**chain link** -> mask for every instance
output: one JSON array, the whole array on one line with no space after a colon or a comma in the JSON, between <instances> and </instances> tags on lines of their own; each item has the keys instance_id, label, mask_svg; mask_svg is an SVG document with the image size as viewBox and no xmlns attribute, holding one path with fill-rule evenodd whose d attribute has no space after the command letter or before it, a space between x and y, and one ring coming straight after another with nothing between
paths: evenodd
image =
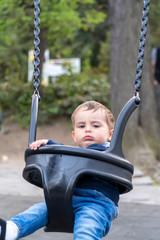
<instances>
[{"instance_id":1,"label":"chain link","mask_svg":"<svg viewBox=\"0 0 160 240\"><path fill-rule=\"evenodd\" d=\"M148 20L149 8L150 0L144 0L144 6L142 20L141 32L139 48L138 60L136 73L136 77L134 91L135 95L138 95L139 89L140 91L141 83L142 71L143 63L144 53L144 49L146 41L147 28Z\"/></svg>"},{"instance_id":2,"label":"chain link","mask_svg":"<svg viewBox=\"0 0 160 240\"><path fill-rule=\"evenodd\" d=\"M35 27L34 32L34 79L33 86L34 84L35 93L38 93L38 89L40 85L40 79L39 81L40 71L39 67L40 65L40 58L39 60L40 52L39 46L40 44L40 38L39 40L40 28L39 30L40 21L39 17L40 13L39 4L40 6L40 0L34 0L34 17L35 15L34 24Z\"/></svg>"}]
</instances>

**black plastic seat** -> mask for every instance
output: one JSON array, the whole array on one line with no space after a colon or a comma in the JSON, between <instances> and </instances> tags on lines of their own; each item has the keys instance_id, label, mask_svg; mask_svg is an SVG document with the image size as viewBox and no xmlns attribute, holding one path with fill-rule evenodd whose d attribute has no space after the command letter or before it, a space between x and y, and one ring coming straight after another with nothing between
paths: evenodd
<instances>
[{"instance_id":1,"label":"black plastic seat","mask_svg":"<svg viewBox=\"0 0 160 240\"><path fill-rule=\"evenodd\" d=\"M117 120L115 128L110 147L107 152L101 152L94 150L62 145L50 145L42 147L35 151L28 148L25 153L25 158L26 166L23 172L23 177L29 182L44 189L44 193L48 211L48 224L45 231L62 232L73 232L73 225L74 217L72 213L72 198L75 185L80 178L85 175L92 175L108 180L116 182L118 186L120 194L129 192L132 188L132 177L134 168L129 161L125 159L122 150L122 139L124 130L129 117L140 102L139 97L133 97L125 106L122 110Z\"/></svg>"}]
</instances>

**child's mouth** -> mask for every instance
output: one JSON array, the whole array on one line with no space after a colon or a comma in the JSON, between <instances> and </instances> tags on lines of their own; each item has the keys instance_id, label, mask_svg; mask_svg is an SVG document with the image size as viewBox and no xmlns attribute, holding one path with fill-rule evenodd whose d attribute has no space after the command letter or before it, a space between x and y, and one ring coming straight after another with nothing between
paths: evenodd
<instances>
[{"instance_id":1,"label":"child's mouth","mask_svg":"<svg viewBox=\"0 0 160 240\"><path fill-rule=\"evenodd\" d=\"M93 137L91 136L86 136L85 135L84 140L88 141L92 141L93 139Z\"/></svg>"}]
</instances>

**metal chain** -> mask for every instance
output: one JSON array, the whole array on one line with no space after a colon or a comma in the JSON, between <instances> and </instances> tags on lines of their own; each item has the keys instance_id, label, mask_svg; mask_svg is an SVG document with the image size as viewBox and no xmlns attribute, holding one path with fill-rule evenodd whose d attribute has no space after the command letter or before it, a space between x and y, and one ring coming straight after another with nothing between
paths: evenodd
<instances>
[{"instance_id":1,"label":"metal chain","mask_svg":"<svg viewBox=\"0 0 160 240\"><path fill-rule=\"evenodd\" d=\"M142 20L141 32L139 48L138 60L136 73L136 77L134 91L135 95L138 95L139 89L140 91L141 83L142 71L143 63L144 53L144 49L146 41L147 26L148 20L149 8L150 0L144 0L144 6Z\"/></svg>"},{"instance_id":2,"label":"metal chain","mask_svg":"<svg viewBox=\"0 0 160 240\"><path fill-rule=\"evenodd\" d=\"M39 60L40 51L39 47L40 43L39 35L40 33L39 24L40 26L40 21L39 17L40 13L39 4L40 6L40 0L34 0L34 17L35 15L34 24L35 27L34 32L34 79L33 83L35 91L35 93L38 93L38 89L40 85L40 79L39 81L40 71L39 67L40 65L40 58Z\"/></svg>"}]
</instances>

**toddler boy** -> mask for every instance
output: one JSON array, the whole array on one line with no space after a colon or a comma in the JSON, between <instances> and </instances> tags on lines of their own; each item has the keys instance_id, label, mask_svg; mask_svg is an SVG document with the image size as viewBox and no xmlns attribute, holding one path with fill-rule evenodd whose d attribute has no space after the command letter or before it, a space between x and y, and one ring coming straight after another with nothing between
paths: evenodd
<instances>
[{"instance_id":1,"label":"toddler boy","mask_svg":"<svg viewBox=\"0 0 160 240\"><path fill-rule=\"evenodd\" d=\"M74 191L72 203L72 208L75 216L74 225L74 233L73 231L74 240L99 240L109 232L112 222L118 215L118 210L119 192L116 183L105 181L99 178L91 176L83 176L78 182ZM114 129L114 118L111 112L106 107L99 103L94 101L89 101L82 104L76 108L72 115L72 119L73 127L72 136L74 140L79 147L102 151L106 151L110 143ZM46 203L42 202L34 205L30 208L7 221L7 222L0 218L0 240L15 240L27 236L42 227L46 227L48 220L48 216ZM34 142L29 146L33 150L37 150L40 146L52 144L58 144L52 140L42 139Z\"/></svg>"}]
</instances>

